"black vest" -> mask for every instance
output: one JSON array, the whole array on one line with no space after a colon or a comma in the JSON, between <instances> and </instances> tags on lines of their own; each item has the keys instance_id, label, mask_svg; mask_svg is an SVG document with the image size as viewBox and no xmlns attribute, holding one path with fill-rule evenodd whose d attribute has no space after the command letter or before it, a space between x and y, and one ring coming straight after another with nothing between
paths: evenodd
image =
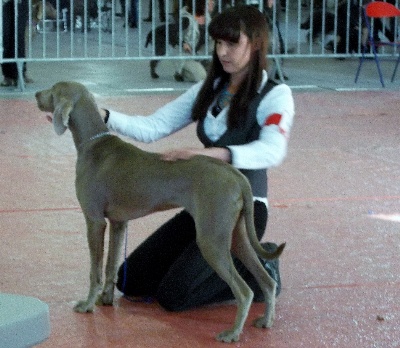
<instances>
[{"instance_id":1,"label":"black vest","mask_svg":"<svg viewBox=\"0 0 400 348\"><path fill-rule=\"evenodd\" d=\"M242 145L258 139L261 128L257 121L257 109L262 99L277 83L269 79L267 82L259 94L258 94L250 101L245 122L240 128L229 129L215 142L211 141L205 133L204 128L204 119L200 120L197 125L197 135L199 139L205 147L225 147L231 145ZM267 197L268 186L267 179L267 169L251 170L242 169L241 171L248 179L252 188L253 196L258 197Z\"/></svg>"}]
</instances>

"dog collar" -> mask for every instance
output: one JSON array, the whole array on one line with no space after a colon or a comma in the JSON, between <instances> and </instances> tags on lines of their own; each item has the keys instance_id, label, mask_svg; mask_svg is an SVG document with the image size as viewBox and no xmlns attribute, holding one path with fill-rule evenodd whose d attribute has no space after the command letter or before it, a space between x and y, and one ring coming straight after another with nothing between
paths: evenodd
<instances>
[{"instance_id":1,"label":"dog collar","mask_svg":"<svg viewBox=\"0 0 400 348\"><path fill-rule=\"evenodd\" d=\"M108 131L104 131L106 132L102 132L95 135L91 137L86 141L82 143L81 143L79 147L81 147L85 144L92 141L102 137L105 136L110 135L112 134Z\"/></svg>"}]
</instances>

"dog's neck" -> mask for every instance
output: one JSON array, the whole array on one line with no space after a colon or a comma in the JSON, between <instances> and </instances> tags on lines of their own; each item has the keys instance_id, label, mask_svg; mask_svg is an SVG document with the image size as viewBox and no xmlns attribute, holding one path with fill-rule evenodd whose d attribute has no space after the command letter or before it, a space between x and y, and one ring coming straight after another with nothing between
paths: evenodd
<instances>
[{"instance_id":1,"label":"dog's neck","mask_svg":"<svg viewBox=\"0 0 400 348\"><path fill-rule=\"evenodd\" d=\"M75 146L78 151L82 149L84 145L97 139L109 134L108 128L104 123L97 109L96 105L88 104L83 105L79 102L77 102L74 109L70 115L69 123L68 125L71 132L74 140Z\"/></svg>"},{"instance_id":2,"label":"dog's neck","mask_svg":"<svg viewBox=\"0 0 400 348\"><path fill-rule=\"evenodd\" d=\"M78 145L77 146L78 149L82 148L85 145L89 143L94 140L101 138L105 136L111 135L112 134L108 131L104 131L90 137L89 139L82 142Z\"/></svg>"}]
</instances>

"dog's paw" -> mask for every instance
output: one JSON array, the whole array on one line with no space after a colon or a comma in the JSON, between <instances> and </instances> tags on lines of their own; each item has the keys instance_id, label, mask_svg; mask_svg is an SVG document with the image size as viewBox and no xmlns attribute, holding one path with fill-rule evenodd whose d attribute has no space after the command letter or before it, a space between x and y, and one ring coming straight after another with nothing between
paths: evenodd
<instances>
[{"instance_id":1,"label":"dog's paw","mask_svg":"<svg viewBox=\"0 0 400 348\"><path fill-rule=\"evenodd\" d=\"M238 342L240 333L239 333L234 330L227 330L220 333L216 336L216 338L218 341L227 343Z\"/></svg>"},{"instance_id":2,"label":"dog's paw","mask_svg":"<svg viewBox=\"0 0 400 348\"><path fill-rule=\"evenodd\" d=\"M104 292L98 296L96 303L97 306L112 306L113 304L113 293Z\"/></svg>"},{"instance_id":3,"label":"dog's paw","mask_svg":"<svg viewBox=\"0 0 400 348\"><path fill-rule=\"evenodd\" d=\"M264 316L262 316L253 321L253 325L258 328L271 328L273 324L273 318L269 318L269 319Z\"/></svg>"},{"instance_id":4,"label":"dog's paw","mask_svg":"<svg viewBox=\"0 0 400 348\"><path fill-rule=\"evenodd\" d=\"M74 311L80 313L92 313L94 310L94 306L89 303L88 301L82 300L83 301L79 301L74 307Z\"/></svg>"}]
</instances>

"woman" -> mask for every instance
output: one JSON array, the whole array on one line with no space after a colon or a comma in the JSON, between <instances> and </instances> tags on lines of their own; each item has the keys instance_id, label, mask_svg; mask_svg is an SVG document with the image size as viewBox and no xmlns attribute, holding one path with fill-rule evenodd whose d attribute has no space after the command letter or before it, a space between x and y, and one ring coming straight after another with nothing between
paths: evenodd
<instances>
[{"instance_id":1,"label":"woman","mask_svg":"<svg viewBox=\"0 0 400 348\"><path fill-rule=\"evenodd\" d=\"M245 6L229 9L213 19L209 26L209 34L215 41L215 48L209 73L205 81L196 84L178 98L164 106L148 117L138 116L131 117L111 110L101 110L108 128L142 142L151 142L167 136L183 128L193 122L197 122L197 135L206 148L185 148L164 152L163 159L167 161L183 160L198 154L209 156L228 162L243 172L250 180L254 194L255 222L258 238L263 238L268 216L266 169L280 164L286 154L288 137L294 114L293 98L289 86L267 82L266 57L268 42L266 17L253 7ZM182 211L161 227L139 246L127 259L120 269L117 287L128 296L155 297L164 308L175 311L188 309L200 305L227 300L233 297L228 287L208 265L201 255L195 241L195 226L192 218L186 211ZM256 300L262 300L262 294L249 272L235 259L240 273L253 289ZM279 271L277 261L268 263L262 262L280 286ZM268 243L263 245L270 250L275 246Z\"/></svg>"}]
</instances>

